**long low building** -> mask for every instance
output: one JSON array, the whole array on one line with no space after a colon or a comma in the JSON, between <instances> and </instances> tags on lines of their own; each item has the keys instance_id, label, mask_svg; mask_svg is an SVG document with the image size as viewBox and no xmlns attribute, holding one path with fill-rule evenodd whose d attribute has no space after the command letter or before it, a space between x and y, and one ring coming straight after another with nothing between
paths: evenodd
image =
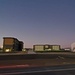
<instances>
[{"instance_id":1,"label":"long low building","mask_svg":"<svg viewBox=\"0 0 75 75\"><path fill-rule=\"evenodd\" d=\"M23 42L18 40L17 38L9 37L3 37L3 52L13 52L18 51L22 51L23 47Z\"/></svg>"},{"instance_id":2,"label":"long low building","mask_svg":"<svg viewBox=\"0 0 75 75\"><path fill-rule=\"evenodd\" d=\"M46 52L51 51L60 51L61 48L60 45L50 45L47 44L43 45L33 45L33 50L36 52L45 52L48 51Z\"/></svg>"}]
</instances>

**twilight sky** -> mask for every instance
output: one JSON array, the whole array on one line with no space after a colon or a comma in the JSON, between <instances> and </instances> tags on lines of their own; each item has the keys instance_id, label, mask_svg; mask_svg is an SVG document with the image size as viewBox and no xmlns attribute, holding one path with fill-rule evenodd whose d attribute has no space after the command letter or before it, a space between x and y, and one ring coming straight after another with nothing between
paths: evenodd
<instances>
[{"instance_id":1,"label":"twilight sky","mask_svg":"<svg viewBox=\"0 0 75 75\"><path fill-rule=\"evenodd\" d=\"M35 44L58 44L62 46L60 47L70 47L71 43L75 42L75 0L0 0L0 47L3 43L3 37L14 37L24 42L24 47L31 47Z\"/></svg>"}]
</instances>

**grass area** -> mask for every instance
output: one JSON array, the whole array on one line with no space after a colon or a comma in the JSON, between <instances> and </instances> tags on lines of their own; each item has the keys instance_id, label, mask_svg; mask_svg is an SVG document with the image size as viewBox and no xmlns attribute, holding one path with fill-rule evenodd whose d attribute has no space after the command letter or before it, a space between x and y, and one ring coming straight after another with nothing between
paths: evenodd
<instances>
[{"instance_id":1,"label":"grass area","mask_svg":"<svg viewBox=\"0 0 75 75\"><path fill-rule=\"evenodd\" d=\"M75 64L75 53L65 53L67 52L63 53L62 52L60 53L57 52L57 53L52 52L54 53L46 54L24 54L20 55L22 54L14 55L15 54L11 55L8 54L8 55L3 54L5 55L0 55L0 66L4 66L5 64L5 66L12 65L25 65L36 66L34 65L39 66L47 66L60 65L73 64Z\"/></svg>"},{"instance_id":2,"label":"grass area","mask_svg":"<svg viewBox=\"0 0 75 75\"><path fill-rule=\"evenodd\" d=\"M60 65L71 64L75 64L75 59L71 59L67 58L68 59L62 59L64 58L60 59L56 58L57 59L33 59L19 60L4 60L0 61L0 66L4 65L2 66L7 65L5 66L10 65L25 65L36 66L34 65L39 66L47 66Z\"/></svg>"}]
</instances>

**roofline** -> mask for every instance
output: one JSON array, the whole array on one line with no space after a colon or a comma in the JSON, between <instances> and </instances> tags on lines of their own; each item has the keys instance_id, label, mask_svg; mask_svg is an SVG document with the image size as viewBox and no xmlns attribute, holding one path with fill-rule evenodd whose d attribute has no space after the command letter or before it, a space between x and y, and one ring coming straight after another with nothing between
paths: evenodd
<instances>
[{"instance_id":1,"label":"roofline","mask_svg":"<svg viewBox=\"0 0 75 75\"><path fill-rule=\"evenodd\" d=\"M11 37L3 37L3 39L15 39L19 41L17 38Z\"/></svg>"}]
</instances>

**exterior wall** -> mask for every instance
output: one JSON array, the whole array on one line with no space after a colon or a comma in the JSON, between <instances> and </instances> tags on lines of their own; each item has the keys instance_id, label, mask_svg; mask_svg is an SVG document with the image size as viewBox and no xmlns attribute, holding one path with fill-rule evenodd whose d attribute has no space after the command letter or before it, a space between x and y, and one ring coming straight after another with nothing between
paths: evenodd
<instances>
[{"instance_id":1,"label":"exterior wall","mask_svg":"<svg viewBox=\"0 0 75 75\"><path fill-rule=\"evenodd\" d=\"M44 45L34 45L33 48L34 51L44 51Z\"/></svg>"},{"instance_id":2,"label":"exterior wall","mask_svg":"<svg viewBox=\"0 0 75 75\"><path fill-rule=\"evenodd\" d=\"M14 49L13 47L14 51L18 51L19 49L19 42L15 37L14 42Z\"/></svg>"},{"instance_id":3,"label":"exterior wall","mask_svg":"<svg viewBox=\"0 0 75 75\"><path fill-rule=\"evenodd\" d=\"M19 51L22 51L23 47L23 42L21 41L19 41Z\"/></svg>"},{"instance_id":4,"label":"exterior wall","mask_svg":"<svg viewBox=\"0 0 75 75\"><path fill-rule=\"evenodd\" d=\"M3 40L3 52L11 52L13 49L14 39L12 38L8 38L4 37Z\"/></svg>"},{"instance_id":5,"label":"exterior wall","mask_svg":"<svg viewBox=\"0 0 75 75\"><path fill-rule=\"evenodd\" d=\"M34 51L40 51L38 52L44 51L42 52L51 51L52 50L51 46L47 44L43 45L34 45L33 48Z\"/></svg>"},{"instance_id":6,"label":"exterior wall","mask_svg":"<svg viewBox=\"0 0 75 75\"><path fill-rule=\"evenodd\" d=\"M5 38L4 40L4 44L7 45L12 45L14 42L15 41L11 38L7 39L9 38Z\"/></svg>"},{"instance_id":7,"label":"exterior wall","mask_svg":"<svg viewBox=\"0 0 75 75\"><path fill-rule=\"evenodd\" d=\"M59 51L60 49L60 45L52 45L52 51Z\"/></svg>"}]
</instances>

